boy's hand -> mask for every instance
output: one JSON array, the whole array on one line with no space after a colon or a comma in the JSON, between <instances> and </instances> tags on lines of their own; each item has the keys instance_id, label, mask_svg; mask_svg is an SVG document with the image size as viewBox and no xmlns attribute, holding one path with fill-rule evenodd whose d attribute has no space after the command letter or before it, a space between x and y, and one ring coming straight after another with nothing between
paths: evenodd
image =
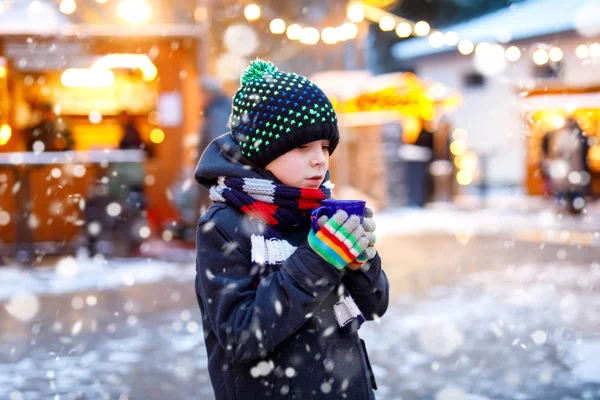
<instances>
[{"instance_id":1,"label":"boy's hand","mask_svg":"<svg viewBox=\"0 0 600 400\"><path fill-rule=\"evenodd\" d=\"M368 261L374 258L377 252L374 247L376 241L376 237L374 232L376 228L375 222L373 218L373 211L369 208L365 208L365 213L362 225L365 231L365 235L369 240L369 244L365 251L358 256L355 260L347 265L347 268L354 271L358 270Z\"/></svg>"},{"instance_id":2,"label":"boy's hand","mask_svg":"<svg viewBox=\"0 0 600 400\"><path fill-rule=\"evenodd\" d=\"M369 245L370 240L365 235L365 230L362 225L358 216L354 215L350 216L344 211L340 210L335 213L332 218L327 220L322 217L317 221L320 227L319 232L310 231L308 238L308 242L310 246L314 251L331 264L338 269L342 269L357 258Z\"/></svg>"}]
</instances>

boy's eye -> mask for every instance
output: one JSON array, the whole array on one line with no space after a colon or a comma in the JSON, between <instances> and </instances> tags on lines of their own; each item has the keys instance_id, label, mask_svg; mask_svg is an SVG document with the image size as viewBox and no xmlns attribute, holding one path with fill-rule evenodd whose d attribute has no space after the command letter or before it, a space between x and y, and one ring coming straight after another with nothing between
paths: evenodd
<instances>
[{"instance_id":1,"label":"boy's eye","mask_svg":"<svg viewBox=\"0 0 600 400\"><path fill-rule=\"evenodd\" d=\"M329 146L322 146L322 149L325 150L329 151Z\"/></svg>"},{"instance_id":2,"label":"boy's eye","mask_svg":"<svg viewBox=\"0 0 600 400\"><path fill-rule=\"evenodd\" d=\"M297 148L299 149L305 149L309 147L306 145L302 145Z\"/></svg>"}]
</instances>

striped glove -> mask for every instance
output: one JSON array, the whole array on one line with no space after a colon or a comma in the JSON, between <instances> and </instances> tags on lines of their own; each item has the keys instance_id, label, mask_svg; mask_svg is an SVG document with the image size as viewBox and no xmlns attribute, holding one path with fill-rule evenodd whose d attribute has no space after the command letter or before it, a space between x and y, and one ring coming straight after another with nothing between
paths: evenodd
<instances>
[{"instance_id":1,"label":"striped glove","mask_svg":"<svg viewBox=\"0 0 600 400\"><path fill-rule=\"evenodd\" d=\"M339 210L328 220L322 225L318 232L311 230L308 236L308 243L313 250L337 269L341 269L356 259L369 246L369 239L365 236L365 232L358 216L354 215L349 217L345 211ZM325 221L320 218L319 221Z\"/></svg>"},{"instance_id":2,"label":"striped glove","mask_svg":"<svg viewBox=\"0 0 600 400\"><path fill-rule=\"evenodd\" d=\"M376 241L376 237L374 232L376 228L375 222L373 218L373 211L369 208L365 208L365 213L362 225L365 231L365 235L369 240L369 244L365 251L358 256L355 260L347 265L348 268L352 270L357 270L361 268L366 262L374 258L377 252L374 247Z\"/></svg>"}]
</instances>

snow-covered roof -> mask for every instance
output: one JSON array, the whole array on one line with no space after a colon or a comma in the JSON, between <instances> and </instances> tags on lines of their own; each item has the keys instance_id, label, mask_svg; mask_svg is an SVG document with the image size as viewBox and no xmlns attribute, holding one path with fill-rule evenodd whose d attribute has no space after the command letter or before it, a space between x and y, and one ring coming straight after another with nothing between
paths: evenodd
<instances>
[{"instance_id":1,"label":"snow-covered roof","mask_svg":"<svg viewBox=\"0 0 600 400\"><path fill-rule=\"evenodd\" d=\"M488 42L504 42L531 38L570 31L577 29L587 30L591 34L600 34L600 1L594 0L531 0L526 2L515 4L511 6L462 23L444 28L443 32L451 31L456 32L461 40L468 39L475 43ZM410 59L439 53L447 51L456 51L456 46L451 47L447 46L436 48L430 45L428 37L411 39L399 42L392 47L392 55L399 60Z\"/></svg>"}]
</instances>

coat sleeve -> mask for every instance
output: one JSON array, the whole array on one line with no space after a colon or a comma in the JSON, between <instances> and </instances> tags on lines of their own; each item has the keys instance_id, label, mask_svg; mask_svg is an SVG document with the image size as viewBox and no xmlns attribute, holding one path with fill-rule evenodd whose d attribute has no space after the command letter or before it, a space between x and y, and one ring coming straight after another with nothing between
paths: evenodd
<instances>
[{"instance_id":1,"label":"coat sleeve","mask_svg":"<svg viewBox=\"0 0 600 400\"><path fill-rule=\"evenodd\" d=\"M343 282L363 314L368 321L384 315L388 307L389 297L389 284L386 275L381 266L381 260L378 253L377 255L358 271L354 271L348 270L343 278Z\"/></svg>"},{"instance_id":2,"label":"coat sleeve","mask_svg":"<svg viewBox=\"0 0 600 400\"><path fill-rule=\"evenodd\" d=\"M251 264L249 255L244 255L228 233L216 223L200 221L197 232L196 289L199 299L203 304L207 321L222 347L233 360L240 362L249 362L258 359L294 333L305 323L307 316L315 311L319 305L334 289L341 281L343 274L323 260L306 245L301 246L285 261L280 269L263 278L258 286L254 286L251 275Z\"/></svg>"}]
</instances>

